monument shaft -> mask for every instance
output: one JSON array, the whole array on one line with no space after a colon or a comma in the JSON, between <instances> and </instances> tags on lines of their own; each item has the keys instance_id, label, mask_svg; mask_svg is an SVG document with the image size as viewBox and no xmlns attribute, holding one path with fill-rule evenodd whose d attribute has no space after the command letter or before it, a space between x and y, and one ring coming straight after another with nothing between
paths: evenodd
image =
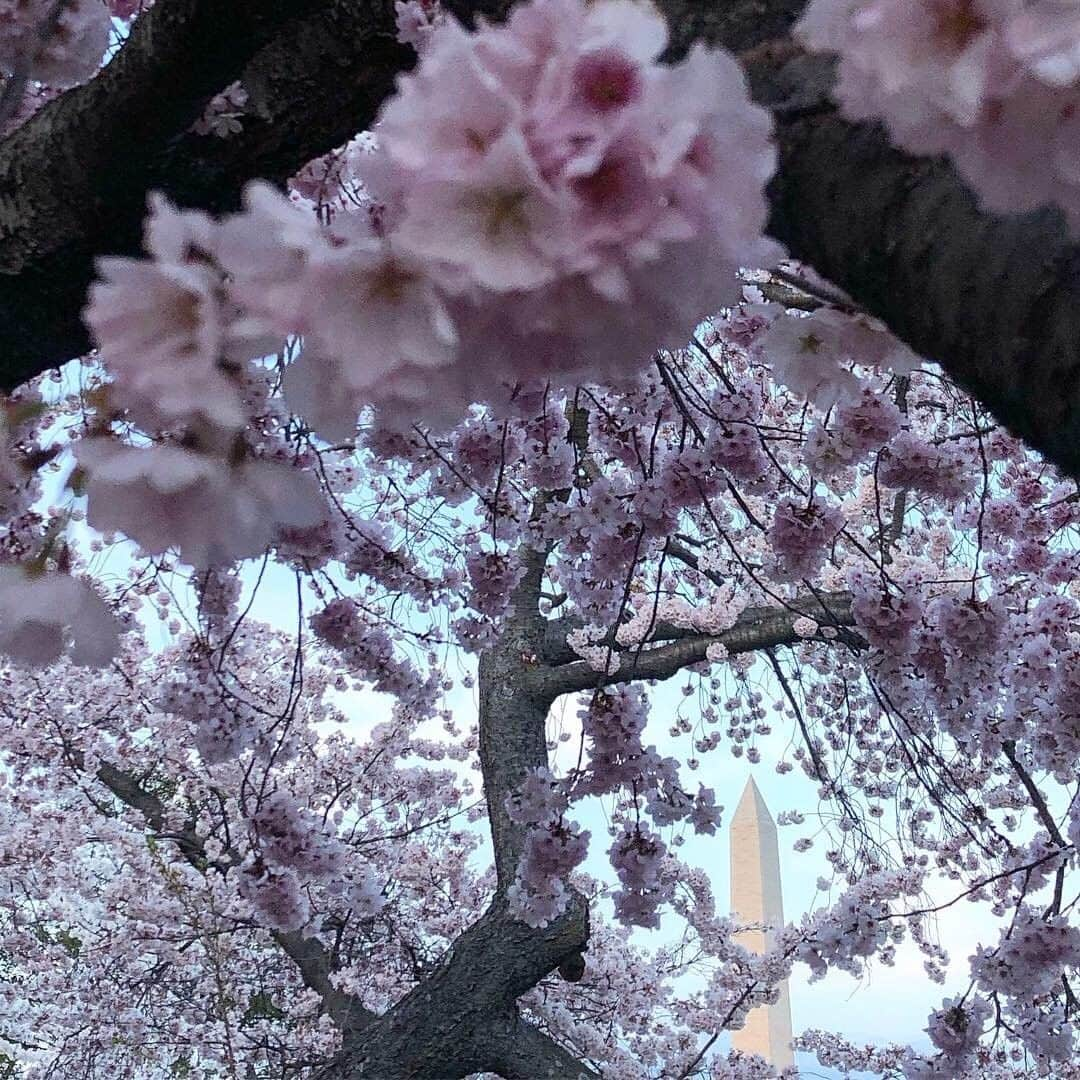
<instances>
[{"instance_id":1,"label":"monument shaft","mask_svg":"<svg viewBox=\"0 0 1080 1080\"><path fill-rule=\"evenodd\" d=\"M755 782L750 778L738 803L730 828L731 886L731 909L734 917L745 923L760 923L778 927L784 923L776 826ZM788 985L786 981L781 987L779 1000L773 1005L759 1007L751 1012L744 1027L731 1033L733 1048L749 1054L759 1054L778 1069L794 1065L792 1025ZM740 934L740 942L755 952L762 952L770 942L771 934L751 929Z\"/></svg>"}]
</instances>

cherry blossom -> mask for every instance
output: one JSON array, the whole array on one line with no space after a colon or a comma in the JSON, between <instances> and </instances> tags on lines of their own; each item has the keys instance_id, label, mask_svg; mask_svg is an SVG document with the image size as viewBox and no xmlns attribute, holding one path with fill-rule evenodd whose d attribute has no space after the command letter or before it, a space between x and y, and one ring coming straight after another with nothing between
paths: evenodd
<instances>
[{"instance_id":1,"label":"cherry blossom","mask_svg":"<svg viewBox=\"0 0 1080 1080\"><path fill-rule=\"evenodd\" d=\"M73 86L91 77L100 65L108 43L110 28L109 10L101 0L69 0L57 13L51 0L5 0L0 7L0 69L10 74L25 64L31 78L56 88Z\"/></svg>"},{"instance_id":2,"label":"cherry blossom","mask_svg":"<svg viewBox=\"0 0 1080 1080\"><path fill-rule=\"evenodd\" d=\"M36 666L48 665L66 653L74 664L100 666L108 663L116 649L118 625L107 605L86 583L58 573L28 573L4 565L0 570L0 651L20 662Z\"/></svg>"},{"instance_id":3,"label":"cherry blossom","mask_svg":"<svg viewBox=\"0 0 1080 1080\"><path fill-rule=\"evenodd\" d=\"M175 446L129 447L107 440L87 440L78 445L79 463L85 474L89 524L105 532L122 531L149 553L156 554L176 545L185 561L199 568L260 554L285 527L304 528L318 524L325 516L324 506L312 478L277 462L254 460L232 466Z\"/></svg>"},{"instance_id":4,"label":"cherry blossom","mask_svg":"<svg viewBox=\"0 0 1080 1080\"><path fill-rule=\"evenodd\" d=\"M925 1023L934 1049L849 1048L811 1040L824 1060L884 1062L915 1076L961 1076L995 1068L996 993L1008 1042L1056 1069L1075 1041L1057 988L1075 965L1068 916L1043 912L1077 831L1068 819L1053 838L1010 762L1047 785L1071 782L1078 742L1073 688L1071 562L1050 538L1076 527L1072 493L929 369L898 374L845 352L858 393L828 412L813 411L761 361L759 338L718 333L712 344L668 353L630 385L571 395L522 388L509 417L478 407L457 428L394 430L350 420L342 444L322 444L289 418L278 379L296 360L268 361L262 383L222 370L253 421L226 442L199 416L146 435L112 412L74 439L69 515L86 495L88 524L128 535L152 557L132 552L125 607L137 616L119 644L95 631L116 665L80 684L12 667L12 698L34 701L5 734L5 758L19 776L66 761L79 779L63 798L122 807L108 843L138 854L142 902L124 908L124 926L142 942L167 917L199 946L168 946L177 977L203 978L226 948L237 1023L265 978L291 991L282 1018L257 1020L282 1036L279 1063L309 1053L331 1060L341 1031L308 999L294 958L341 945L333 985L384 1012L407 995L493 899L516 935L560 933L587 899L591 929L581 984L546 978L523 998L525 1014L630 1077L663 1076L723 1026L736 1026L800 964L819 976L891 962L905 939L954 987ZM781 806L796 860L821 860L829 903L772 931L767 953L750 954L709 895L707 872L680 859L687 836L720 834L726 794L710 776L715 753L810 779L831 815ZM68 555L29 509L21 486L38 454L36 408L10 409L11 573L83 574L79 541ZM545 722L549 695L577 694L551 750L500 781L469 709L446 694L458 662L469 670L461 689L478 689L483 740L492 739L493 711L508 706L516 724ZM1003 936L970 963L947 960L920 912L931 876L985 895ZM35 975L11 1009L71 1062L69 985L51 982L39 940L7 937L4 950ZM269 284L338 250L274 196L266 220L296 240L278 265L262 264ZM666 1024L640 1019L671 1007L672 956L626 936L677 925L702 959ZM98 951L77 997L103 991L116 949L109 917L65 907L56 918ZM286 629L263 628L249 611L262 572L302 583ZM150 239L160 259L177 259L203 221L159 214ZM23 883L52 865L27 825L24 856L2 870ZM906 839L895 850L873 839L890 799L902 808ZM225 1060L215 1021L190 1019L207 1061ZM235 289L256 260L254 239L231 273L211 256L221 289ZM660 712L646 680L678 677L680 706ZM94 810L58 848L72 864L99 816ZM1012 554L1030 542L1050 549L1036 572ZM986 809L965 828L951 824L969 796ZM795 748L774 761L768 735L788 731ZM144 621L170 642L156 655L142 641ZM162 801L150 849L145 841L150 794ZM740 1077L745 1066L719 1054L708 1067ZM485 804L503 845L483 847ZM269 548L265 570L231 564ZM30 713L59 717L59 729L36 729ZM486 803L470 763L479 766L494 796ZM162 1015L152 994L138 1022ZM582 992L605 1021L584 1018ZM934 774L905 771L909 753ZM96 877L87 895L112 896Z\"/></svg>"},{"instance_id":5,"label":"cherry blossom","mask_svg":"<svg viewBox=\"0 0 1080 1080\"><path fill-rule=\"evenodd\" d=\"M843 516L836 507L812 503L803 508L790 499L785 499L777 507L768 536L770 545L777 557L779 570L785 576L793 578L810 577L819 569L826 556L828 546L836 537L843 523Z\"/></svg>"},{"instance_id":6,"label":"cherry blossom","mask_svg":"<svg viewBox=\"0 0 1080 1080\"><path fill-rule=\"evenodd\" d=\"M1049 202L1058 203L1075 231L1077 218L1077 175L1074 151L1080 29L1074 4L1055 0L918 0L913 4L883 0L849 3L845 0L813 0L799 25L800 36L811 48L838 52L841 60L836 96L846 114L855 119L883 119L897 144L919 154L950 154L961 174L990 209L1000 212L1026 211Z\"/></svg>"},{"instance_id":7,"label":"cherry blossom","mask_svg":"<svg viewBox=\"0 0 1080 1080\"><path fill-rule=\"evenodd\" d=\"M500 400L501 388L529 378L632 377L658 346L680 346L703 315L731 297L736 268L771 261L779 250L761 236L765 215L763 188L775 165L768 114L750 102L742 73L730 55L698 46L675 68L656 64L667 38L662 18L627 0L592 7L577 0L539 0L515 12L505 24L467 32L449 19L430 38L415 74L403 78L379 119L377 148L355 160L356 171L379 214L339 212L327 231L306 228L285 201L256 186L247 196L248 210L199 236L180 257L153 250L154 263L106 261L87 316L107 362L121 369L117 382L156 401L170 386L192 410L197 400L228 402L212 385L222 364L244 364L272 334L308 334L311 357L291 379L293 401L313 411L315 429L334 436L346 430L346 412L365 403L381 405L385 420L401 424L421 411L447 425L474 400Z\"/></svg>"},{"instance_id":8,"label":"cherry blossom","mask_svg":"<svg viewBox=\"0 0 1080 1080\"><path fill-rule=\"evenodd\" d=\"M395 11L398 40L404 44L412 45L418 52L425 46L433 31L445 21L446 16L438 0L395 0Z\"/></svg>"},{"instance_id":9,"label":"cherry blossom","mask_svg":"<svg viewBox=\"0 0 1080 1080\"><path fill-rule=\"evenodd\" d=\"M201 118L191 128L196 134L205 135L212 134L219 138L225 138L243 131L242 118L248 99L248 94L238 80L210 100Z\"/></svg>"}]
</instances>

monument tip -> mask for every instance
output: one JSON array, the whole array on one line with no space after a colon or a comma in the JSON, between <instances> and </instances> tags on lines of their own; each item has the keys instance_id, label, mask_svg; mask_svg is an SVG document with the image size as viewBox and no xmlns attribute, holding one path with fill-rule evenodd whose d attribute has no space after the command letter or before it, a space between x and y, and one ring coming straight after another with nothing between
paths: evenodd
<instances>
[{"instance_id":1,"label":"monument tip","mask_svg":"<svg viewBox=\"0 0 1080 1080\"><path fill-rule=\"evenodd\" d=\"M767 804L752 774L747 780L735 810L735 818L742 818L751 817L772 822L772 816Z\"/></svg>"}]
</instances>

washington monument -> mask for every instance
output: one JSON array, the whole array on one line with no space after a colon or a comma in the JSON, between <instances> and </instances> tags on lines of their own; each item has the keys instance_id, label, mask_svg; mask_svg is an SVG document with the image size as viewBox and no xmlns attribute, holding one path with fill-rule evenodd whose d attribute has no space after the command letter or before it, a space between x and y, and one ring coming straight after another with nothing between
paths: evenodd
<instances>
[{"instance_id":1,"label":"washington monument","mask_svg":"<svg viewBox=\"0 0 1080 1080\"><path fill-rule=\"evenodd\" d=\"M733 816L730 830L731 892L731 911L740 922L779 926L783 924L782 898L776 826L752 776L748 781ZM744 1027L732 1033L732 1047L744 1053L760 1055L778 1070L794 1065L792 1024L788 983L781 984L779 1000L773 1005L759 1007L751 1012ZM742 943L754 952L763 952L772 935L759 930L748 930L739 935Z\"/></svg>"}]
</instances>

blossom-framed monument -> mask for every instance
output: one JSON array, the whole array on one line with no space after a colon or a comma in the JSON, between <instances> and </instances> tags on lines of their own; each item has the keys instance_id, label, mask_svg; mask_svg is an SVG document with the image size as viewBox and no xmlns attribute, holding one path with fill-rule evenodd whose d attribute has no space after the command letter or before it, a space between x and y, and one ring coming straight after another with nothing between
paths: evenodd
<instances>
[{"instance_id":1,"label":"blossom-framed monument","mask_svg":"<svg viewBox=\"0 0 1080 1080\"><path fill-rule=\"evenodd\" d=\"M730 833L730 895L732 915L741 922L777 928L783 925L783 907L776 825L754 779L749 777L732 819ZM732 1033L732 1048L744 1053L760 1055L778 1070L794 1065L792 1021L788 983L784 980L777 1003L753 1009L748 1017L745 1026ZM763 929L749 929L738 935L743 944L755 952L762 952L771 942L771 934Z\"/></svg>"}]
</instances>

